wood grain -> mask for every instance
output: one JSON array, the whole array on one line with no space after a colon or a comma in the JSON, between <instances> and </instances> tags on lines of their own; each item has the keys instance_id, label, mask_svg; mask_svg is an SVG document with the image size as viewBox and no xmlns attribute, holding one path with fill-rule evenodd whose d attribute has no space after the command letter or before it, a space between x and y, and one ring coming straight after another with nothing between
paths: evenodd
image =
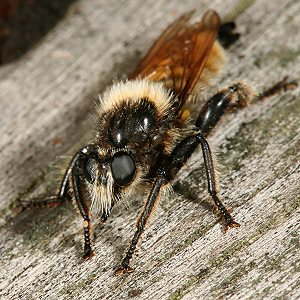
<instances>
[{"instance_id":1,"label":"wood grain","mask_svg":"<svg viewBox=\"0 0 300 300\"><path fill-rule=\"evenodd\" d=\"M299 159L300 137L300 88L280 94L229 116L210 139L216 150L219 164L221 194L225 203L230 206L241 227L223 234L221 225L211 211L200 150L193 156L174 183L174 193L161 202L152 221L146 229L132 265L137 270L128 276L114 277L113 272L120 260L134 231L134 223L145 197L134 199L127 211L122 204L115 209L105 226L94 220L95 257L86 263L82 259L82 246L81 221L72 205L46 210L31 210L18 215L13 209L18 197L30 197L46 191L53 192L60 177L55 167L61 160L56 157L70 155L88 140L93 133L90 116L99 93L114 80L130 72L164 27L182 13L194 8L201 14L209 7L217 9L223 17L235 15L242 37L228 52L228 63L216 85L222 87L237 79L242 79L252 84L259 91L288 75L298 81L300 77L300 33L300 2L295 0L281 1L201 1L144 1L116 1L80 0L73 5L63 20L33 49L18 61L0 68L0 108L2 115L0 122L0 232L0 299L7 299L226 299L300 299L299 246L300 212L300 163Z\"/></svg>"}]
</instances>

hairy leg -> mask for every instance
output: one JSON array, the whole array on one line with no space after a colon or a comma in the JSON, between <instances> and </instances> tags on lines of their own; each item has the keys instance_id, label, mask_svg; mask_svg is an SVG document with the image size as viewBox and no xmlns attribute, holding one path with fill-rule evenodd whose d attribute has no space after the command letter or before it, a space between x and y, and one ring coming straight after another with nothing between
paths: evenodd
<instances>
[{"instance_id":1,"label":"hairy leg","mask_svg":"<svg viewBox=\"0 0 300 300\"><path fill-rule=\"evenodd\" d=\"M93 249L92 251L91 232L91 225L89 213L89 210L84 200L82 193L80 173L81 173L81 165L83 157L82 156L82 152L81 150L78 154L75 164L72 170L71 178L74 196L75 198L76 204L80 214L84 221L83 223L84 231L84 259L88 259L95 255L94 254Z\"/></svg>"},{"instance_id":2,"label":"hairy leg","mask_svg":"<svg viewBox=\"0 0 300 300\"><path fill-rule=\"evenodd\" d=\"M234 83L227 88L223 89L210 98L202 108L196 121L196 126L201 132L204 136L208 136L224 115L229 111L233 109L240 109L245 107L250 104L265 100L265 99L283 91L294 89L297 85L296 81L288 81L287 75L281 80L257 95L255 95L251 88L243 82L238 82Z\"/></svg>"},{"instance_id":3,"label":"hairy leg","mask_svg":"<svg viewBox=\"0 0 300 300\"><path fill-rule=\"evenodd\" d=\"M196 126L201 132L206 137L217 124L222 117L228 110L234 106L240 108L247 106L252 96L252 92L250 88L246 84L242 82L236 82L227 88L223 89L208 100L201 110L198 117L196 121Z\"/></svg>"}]
</instances>

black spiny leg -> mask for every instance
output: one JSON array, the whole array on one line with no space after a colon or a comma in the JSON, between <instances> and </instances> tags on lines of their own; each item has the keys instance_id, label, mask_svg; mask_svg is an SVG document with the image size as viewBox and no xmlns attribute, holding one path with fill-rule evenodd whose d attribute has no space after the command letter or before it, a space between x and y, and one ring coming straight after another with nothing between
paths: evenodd
<instances>
[{"instance_id":1,"label":"black spiny leg","mask_svg":"<svg viewBox=\"0 0 300 300\"><path fill-rule=\"evenodd\" d=\"M260 101L272 96L283 91L291 90L297 87L298 85L299 84L295 81L288 81L288 76L285 76L282 80L274 84L274 85L260 93L255 99L256 101Z\"/></svg>"},{"instance_id":2,"label":"black spiny leg","mask_svg":"<svg viewBox=\"0 0 300 300\"><path fill-rule=\"evenodd\" d=\"M265 100L265 99L283 91L289 90L293 89L297 87L297 81L289 81L287 76L281 80L257 95L255 97L253 92L249 86L242 82L237 82L233 84L229 87L222 90L210 98L202 108L196 121L196 126L201 132L204 136L208 136L212 130L217 124L225 113L232 108L243 108L247 106L251 101L255 103L256 102Z\"/></svg>"},{"instance_id":3,"label":"black spiny leg","mask_svg":"<svg viewBox=\"0 0 300 300\"><path fill-rule=\"evenodd\" d=\"M130 246L127 251L126 255L123 260L120 267L115 271L115 275L119 275L125 273L130 273L134 271L129 265L131 259L133 255L139 240L147 222L148 221L152 211L158 198L161 186L166 183L165 177L163 174L159 174L153 186L149 195L143 211L137 223L137 229L131 241Z\"/></svg>"},{"instance_id":4,"label":"black spiny leg","mask_svg":"<svg viewBox=\"0 0 300 300\"><path fill-rule=\"evenodd\" d=\"M249 102L252 95L251 89L245 84L241 82L237 82L229 87L220 91L208 100L201 110L197 120L196 121L196 126L201 132L206 137L216 125L221 118L230 107L237 107L241 108L247 106L248 102Z\"/></svg>"},{"instance_id":5,"label":"black spiny leg","mask_svg":"<svg viewBox=\"0 0 300 300\"><path fill-rule=\"evenodd\" d=\"M239 225L233 218L228 211L221 201L218 195L217 186L217 182L210 148L208 143L205 138L200 132L196 134L186 138L177 145L169 156L164 163L165 172L168 180L172 180L180 169L185 163L200 143L201 145L206 169L206 173L208 182L208 190L212 198L214 204L220 213L223 220L225 224L225 231L230 227L238 227Z\"/></svg>"},{"instance_id":6,"label":"black spiny leg","mask_svg":"<svg viewBox=\"0 0 300 300\"><path fill-rule=\"evenodd\" d=\"M286 76L283 79L255 97L253 97L251 90L247 85L241 82L238 82L221 91L209 99L202 109L196 121L196 126L202 134L198 134L197 137L190 137L181 142L174 150L172 156L172 161L177 161L178 166L172 172L177 169L181 168L180 161L176 156L182 157L182 162L186 161L193 151L193 145L195 148L198 140L201 144L205 162L208 181L209 192L212 197L215 206L221 214L223 219L225 222L225 230L229 227L236 227L240 225L235 222L228 211L222 203L217 194L216 179L212 157L209 145L205 138L217 124L225 113L231 108L244 108L250 101L252 97L256 101L260 101L282 91L295 88L298 84L294 81L288 81Z\"/></svg>"},{"instance_id":7,"label":"black spiny leg","mask_svg":"<svg viewBox=\"0 0 300 300\"><path fill-rule=\"evenodd\" d=\"M76 202L76 204L80 213L80 214L84 220L83 224L84 230L84 259L88 259L95 255L92 249L90 234L91 234L91 226L89 214L89 211L86 205L82 196L82 192L80 184L81 180L80 176L81 172L81 166L83 157L80 155L84 155L82 151L80 151L77 155L77 160L76 158L75 164L72 171L72 180L73 190ZM86 148L84 148L84 151L86 151Z\"/></svg>"},{"instance_id":8,"label":"black spiny leg","mask_svg":"<svg viewBox=\"0 0 300 300\"><path fill-rule=\"evenodd\" d=\"M78 155L76 154L71 160L62 180L60 187L59 192L57 195L49 196L44 197L46 198L40 199L21 200L20 199L19 204L22 210L24 210L28 208L31 208L54 207L62 205L67 201L65 200L70 200L70 195L68 194L69 186L69 179L73 168L77 159L78 159Z\"/></svg>"},{"instance_id":9,"label":"black spiny leg","mask_svg":"<svg viewBox=\"0 0 300 300\"><path fill-rule=\"evenodd\" d=\"M206 173L208 182L208 189L211 196L213 200L215 206L220 213L225 223L225 231L230 227L239 227L240 225L236 222L234 220L227 209L226 208L223 204L218 196L217 187L216 177L214 169L213 161L211 151L209 145L207 141L202 134L197 134L197 138L201 144L206 169Z\"/></svg>"}]
</instances>

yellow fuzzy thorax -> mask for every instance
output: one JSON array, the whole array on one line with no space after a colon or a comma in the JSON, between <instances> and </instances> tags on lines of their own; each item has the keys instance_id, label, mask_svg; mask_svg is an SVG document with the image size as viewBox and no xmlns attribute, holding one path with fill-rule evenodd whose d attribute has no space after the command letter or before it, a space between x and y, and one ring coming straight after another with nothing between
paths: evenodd
<instances>
[{"instance_id":1,"label":"yellow fuzzy thorax","mask_svg":"<svg viewBox=\"0 0 300 300\"><path fill-rule=\"evenodd\" d=\"M159 115L164 115L167 111L171 104L172 94L166 89L162 83L149 81L148 79L137 79L133 80L129 80L124 82L119 82L110 87L100 98L100 104L97 109L99 115L104 113L117 107L125 101L132 104L137 103L141 100L140 99L146 98L150 101L155 104Z\"/></svg>"}]
</instances>

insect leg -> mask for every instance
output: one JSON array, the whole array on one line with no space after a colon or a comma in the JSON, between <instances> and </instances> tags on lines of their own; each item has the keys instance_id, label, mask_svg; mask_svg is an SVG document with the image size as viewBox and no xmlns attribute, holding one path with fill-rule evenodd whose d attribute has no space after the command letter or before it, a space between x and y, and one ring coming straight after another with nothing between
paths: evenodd
<instances>
[{"instance_id":1,"label":"insect leg","mask_svg":"<svg viewBox=\"0 0 300 300\"><path fill-rule=\"evenodd\" d=\"M225 113L232 108L243 108L247 106L251 102L256 103L254 102L262 101L280 92L293 89L297 87L297 81L289 81L287 76L281 80L273 85L269 88L260 93L256 96L253 96L253 93L250 87L248 87L245 83L241 82L237 82L233 84L229 87L220 91L209 99L206 103L201 110L199 115L196 121L196 127L201 131L204 136L207 136L216 125Z\"/></svg>"},{"instance_id":2,"label":"insect leg","mask_svg":"<svg viewBox=\"0 0 300 300\"><path fill-rule=\"evenodd\" d=\"M69 180L71 173L76 161L78 158L78 154L74 155L74 156L70 162L62 180L59 191L57 195L47 196L42 199L41 198L35 199L25 200L21 200L20 199L19 204L23 211L24 210L28 208L32 208L36 207L40 208L45 207L55 207L64 204L66 201L71 199L70 195L68 194L69 186Z\"/></svg>"},{"instance_id":3,"label":"insect leg","mask_svg":"<svg viewBox=\"0 0 300 300\"><path fill-rule=\"evenodd\" d=\"M217 179L215 174L214 167L211 150L207 141L202 133L198 133L189 137L188 137L183 140L175 147L173 151L169 156L164 165L165 165L166 176L167 180L171 180L175 177L177 173L194 151L200 143L202 148L208 183L208 190L212 198L214 205L220 213L223 220L225 224L225 231L230 227L238 227L239 225L232 217L229 212L223 204L218 195L217 186Z\"/></svg>"},{"instance_id":4,"label":"insect leg","mask_svg":"<svg viewBox=\"0 0 300 300\"><path fill-rule=\"evenodd\" d=\"M227 88L222 90L210 98L206 103L201 110L199 115L196 121L196 126L201 132L206 137L216 125L221 118L230 107L233 107L233 102L238 108L246 107L251 97L251 91L249 87L243 83L237 82Z\"/></svg>"},{"instance_id":5,"label":"insect leg","mask_svg":"<svg viewBox=\"0 0 300 300\"><path fill-rule=\"evenodd\" d=\"M158 199L161 186L166 182L165 178L163 174L160 174L157 178L152 188L142 213L138 220L136 225L137 229L132 239L129 247L120 267L115 271L115 275L119 275L125 273L130 273L134 271L129 265L130 260L132 257L136 248L138 242L144 230L144 228L149 218L157 200Z\"/></svg>"},{"instance_id":6,"label":"insect leg","mask_svg":"<svg viewBox=\"0 0 300 300\"><path fill-rule=\"evenodd\" d=\"M298 84L297 83L296 81L288 81L288 76L285 76L284 78L269 88L265 90L259 94L254 98L254 101L261 101L278 93L282 91L290 90L296 88Z\"/></svg>"},{"instance_id":7,"label":"insect leg","mask_svg":"<svg viewBox=\"0 0 300 300\"><path fill-rule=\"evenodd\" d=\"M81 160L80 151L77 155L77 159L75 160L75 164L72 170L72 175L71 173L73 191L75 198L75 202L79 211L79 212L82 217L84 221L83 223L84 231L84 258L87 259L91 258L94 254L91 244L91 224L89 215L89 211L84 201L80 184L81 180L80 177L81 169L80 164L81 166Z\"/></svg>"},{"instance_id":8,"label":"insect leg","mask_svg":"<svg viewBox=\"0 0 300 300\"><path fill-rule=\"evenodd\" d=\"M212 155L209 145L207 141L203 135L199 133L197 136L197 138L201 144L204 160L205 165L206 169L206 173L208 182L208 189L211 196L213 200L215 207L217 208L221 215L225 223L225 231L230 227L237 227L241 226L233 219L229 212L223 204L218 195L217 186L217 181L215 173Z\"/></svg>"}]
</instances>

